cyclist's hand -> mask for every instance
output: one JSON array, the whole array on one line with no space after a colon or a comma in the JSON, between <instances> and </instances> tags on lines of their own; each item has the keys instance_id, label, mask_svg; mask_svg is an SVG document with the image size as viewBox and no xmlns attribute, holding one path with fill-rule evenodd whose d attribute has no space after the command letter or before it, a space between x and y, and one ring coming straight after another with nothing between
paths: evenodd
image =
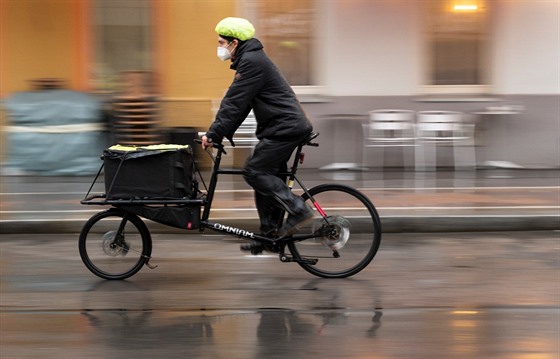
<instances>
[{"instance_id":1,"label":"cyclist's hand","mask_svg":"<svg viewBox=\"0 0 560 359\"><path fill-rule=\"evenodd\" d=\"M205 135L203 135L202 138L202 148L205 149L208 147L212 147L213 145L213 144L212 140Z\"/></svg>"}]
</instances>

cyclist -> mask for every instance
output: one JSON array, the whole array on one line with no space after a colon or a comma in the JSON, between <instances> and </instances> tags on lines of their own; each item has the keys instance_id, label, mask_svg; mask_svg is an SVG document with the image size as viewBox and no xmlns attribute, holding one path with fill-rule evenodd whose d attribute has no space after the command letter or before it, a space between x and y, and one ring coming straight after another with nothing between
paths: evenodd
<instances>
[{"instance_id":1,"label":"cyclist","mask_svg":"<svg viewBox=\"0 0 560 359\"><path fill-rule=\"evenodd\" d=\"M275 65L264 52L262 43L254 36L255 28L247 19L229 17L220 21L215 29L218 35L218 44L217 55L223 61L231 60L230 68L235 71L234 79L222 100L214 121L202 139L202 148L221 142L225 136L231 143L235 132L252 109L257 122L256 136L259 140L252 155L245 163L243 174L246 181L255 190L255 201L261 224L260 229L262 234L270 236L276 235L289 235L295 233L299 226L313 218L313 212L300 197L293 194L283 178L277 174L287 170L287 163L293 151L302 140L311 133L312 127L289 84ZM283 228L276 228L282 209L289 213ZM242 249L255 251L260 244L254 243L248 246L242 246Z\"/></svg>"}]
</instances>

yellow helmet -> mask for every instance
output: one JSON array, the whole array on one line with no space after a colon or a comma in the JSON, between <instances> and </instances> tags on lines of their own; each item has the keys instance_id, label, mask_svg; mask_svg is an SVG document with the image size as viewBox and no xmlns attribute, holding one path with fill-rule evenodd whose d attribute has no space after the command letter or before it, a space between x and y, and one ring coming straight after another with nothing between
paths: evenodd
<instances>
[{"instance_id":1,"label":"yellow helmet","mask_svg":"<svg viewBox=\"0 0 560 359\"><path fill-rule=\"evenodd\" d=\"M245 41L250 39L254 36L255 32L255 28L248 20L241 18L231 17L227 17L220 21L217 25L215 29L218 35L236 38L242 41Z\"/></svg>"}]
</instances>

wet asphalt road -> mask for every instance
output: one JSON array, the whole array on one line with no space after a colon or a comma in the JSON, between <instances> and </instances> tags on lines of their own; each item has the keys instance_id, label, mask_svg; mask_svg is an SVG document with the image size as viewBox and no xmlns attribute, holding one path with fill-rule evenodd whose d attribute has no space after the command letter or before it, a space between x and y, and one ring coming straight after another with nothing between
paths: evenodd
<instances>
[{"instance_id":1,"label":"wet asphalt road","mask_svg":"<svg viewBox=\"0 0 560 359\"><path fill-rule=\"evenodd\" d=\"M367 358L432 358L557 359L560 355L560 231L532 232L385 234L379 252L369 267L352 278L329 280L314 277L292 263L280 263L276 256L247 257L237 249L240 242L212 235L154 234L153 264L159 265L154 271L146 267L127 281L106 281L93 276L82 263L77 250L77 235L3 235L0 244L0 358Z\"/></svg>"}]
</instances>

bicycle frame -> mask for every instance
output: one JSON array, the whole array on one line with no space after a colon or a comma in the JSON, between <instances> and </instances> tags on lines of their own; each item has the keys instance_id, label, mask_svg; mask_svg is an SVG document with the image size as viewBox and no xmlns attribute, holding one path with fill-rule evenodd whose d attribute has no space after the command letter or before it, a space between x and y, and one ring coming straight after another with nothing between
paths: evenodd
<instances>
[{"instance_id":1,"label":"bicycle frame","mask_svg":"<svg viewBox=\"0 0 560 359\"><path fill-rule=\"evenodd\" d=\"M201 198L175 199L143 199L139 200L133 199L112 199L97 195L89 197L92 186L81 203L88 205L111 205L118 208L139 205L183 205L204 207L200 220L199 230L209 229L229 235L256 241L274 248L280 255L281 261L292 261L284 253L285 246L291 242L320 237L328 233L319 232L308 234L296 234L289 236L274 238L267 237L244 229L210 221L210 213L219 176L223 174L242 175L244 170L238 169L222 169L220 166L223 154L227 154L222 144L213 144L217 152L215 156L211 154L213 165L209 185L206 191L206 195ZM305 186L296 175L299 166L304 160L303 147L307 145L317 147L318 143L311 142L317 137L319 133L311 133L308 138L304 139L296 148L292 166L289 171L278 173L282 176L286 176L288 185L291 190L296 181L328 226L330 224L327 215L311 195ZM200 171L196 169L197 174L202 178ZM123 218L123 226L128 219ZM94 184L101 171L102 166L94 182ZM200 139L194 141L201 143Z\"/></svg>"},{"instance_id":2,"label":"bicycle frame","mask_svg":"<svg viewBox=\"0 0 560 359\"><path fill-rule=\"evenodd\" d=\"M215 156L211 155L213 160L213 168L211 177L207 192L206 200L204 202L204 210L201 219L201 231L206 228L226 234L233 235L246 239L254 240L264 244L277 246L281 254L286 244L291 241L299 241L320 236L321 234L292 235L287 237L271 238L239 228L209 221L210 213L215 191L218 183L218 178L220 174L242 175L244 170L236 169L222 169L220 166L223 154L227 154L222 144L213 146L218 150ZM297 178L296 174L299 164L303 163L304 157L303 148L306 144L315 147L319 144L311 142L318 134L312 134L309 138L300 144L296 149L291 170L279 173L279 175L287 177L288 185L292 190L295 180L308 196L315 207L326 222L328 223L325 213L318 203L316 203L303 183Z\"/></svg>"}]
</instances>

